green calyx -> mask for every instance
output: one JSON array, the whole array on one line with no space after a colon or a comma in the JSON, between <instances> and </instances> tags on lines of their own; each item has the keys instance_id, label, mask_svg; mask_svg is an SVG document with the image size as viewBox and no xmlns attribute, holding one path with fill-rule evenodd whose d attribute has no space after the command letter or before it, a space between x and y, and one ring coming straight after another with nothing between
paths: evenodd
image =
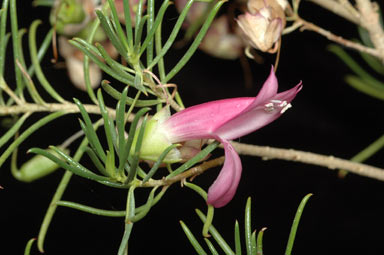
<instances>
[{"instance_id":1,"label":"green calyx","mask_svg":"<svg viewBox=\"0 0 384 255\"><path fill-rule=\"evenodd\" d=\"M172 145L169 141L165 133L167 131L162 128L162 124L165 120L169 118L170 112L168 107L164 107L151 118L147 123L145 128L144 135L140 151L140 158L145 160L156 161L159 157L168 147ZM162 163L175 163L181 161L181 156L180 152L177 148L173 148L167 155L164 159ZM133 148L135 148L137 140L137 131L133 143Z\"/></svg>"},{"instance_id":2,"label":"green calyx","mask_svg":"<svg viewBox=\"0 0 384 255\"><path fill-rule=\"evenodd\" d=\"M67 34L66 27L72 24L81 24L84 20L86 18L86 14L82 5L79 0L62 0L58 5L53 8L50 17L50 21L52 25L56 27L57 34Z\"/></svg>"}]
</instances>

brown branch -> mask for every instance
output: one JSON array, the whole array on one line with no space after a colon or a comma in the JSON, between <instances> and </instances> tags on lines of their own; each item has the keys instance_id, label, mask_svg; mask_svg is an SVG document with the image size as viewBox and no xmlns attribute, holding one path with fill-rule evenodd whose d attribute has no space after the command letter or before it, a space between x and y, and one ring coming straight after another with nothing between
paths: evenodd
<instances>
[{"instance_id":1,"label":"brown branch","mask_svg":"<svg viewBox=\"0 0 384 255\"><path fill-rule=\"evenodd\" d=\"M238 153L244 155L257 156L262 158L266 160L274 159L278 159L316 165L328 168L332 170L343 169L349 172L359 175L371 178L382 181L384 181L384 169L379 168L372 166L343 159L337 158L333 156L324 155L290 149L272 148L274 147L252 145L248 144L243 144L235 142L231 142Z\"/></svg>"},{"instance_id":2,"label":"brown branch","mask_svg":"<svg viewBox=\"0 0 384 255\"><path fill-rule=\"evenodd\" d=\"M337 2L333 0L308 0L322 7L339 16L357 25L359 25L360 21L359 18L356 13L357 11L352 13L350 8L347 9L345 5L340 2L342 1Z\"/></svg>"},{"instance_id":3,"label":"brown branch","mask_svg":"<svg viewBox=\"0 0 384 255\"><path fill-rule=\"evenodd\" d=\"M360 51L371 55L380 59L384 60L384 56L378 49L367 47L359 43L354 42L346 39L340 36L338 36L329 31L322 28L310 22L306 21L299 17L297 17L297 21L295 21L301 23L301 31L306 30L310 30L316 32L325 37L329 40L340 44L346 47Z\"/></svg>"},{"instance_id":4,"label":"brown branch","mask_svg":"<svg viewBox=\"0 0 384 255\"><path fill-rule=\"evenodd\" d=\"M168 186L174 183L179 182L185 179L199 175L207 170L212 168L223 164L225 159L225 157L223 156L218 158L207 161L184 172L174 177L167 179L158 180L154 180L152 179L145 183L142 183L138 184L138 187L147 187L164 186Z\"/></svg>"},{"instance_id":5,"label":"brown branch","mask_svg":"<svg viewBox=\"0 0 384 255\"><path fill-rule=\"evenodd\" d=\"M380 18L377 6L369 0L356 0L357 8L361 16L360 21L361 25L367 30L370 36L372 42L377 50L379 51L380 55L384 57L384 33L382 27L380 23ZM384 61L383 57L381 59Z\"/></svg>"}]
</instances>

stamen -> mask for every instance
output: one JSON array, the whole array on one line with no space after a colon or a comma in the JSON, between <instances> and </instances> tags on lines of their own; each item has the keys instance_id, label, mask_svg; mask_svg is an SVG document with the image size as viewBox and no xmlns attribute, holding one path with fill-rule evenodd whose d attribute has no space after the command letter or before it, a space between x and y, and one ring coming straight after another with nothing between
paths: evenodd
<instances>
[{"instance_id":1,"label":"stamen","mask_svg":"<svg viewBox=\"0 0 384 255\"><path fill-rule=\"evenodd\" d=\"M274 105L273 103L268 103L264 105L265 108L263 109L267 112L271 112L275 110Z\"/></svg>"},{"instance_id":2,"label":"stamen","mask_svg":"<svg viewBox=\"0 0 384 255\"><path fill-rule=\"evenodd\" d=\"M279 112L282 114L287 110L293 106L289 103L290 104L287 104L283 107L285 108L281 108L283 109Z\"/></svg>"}]
</instances>

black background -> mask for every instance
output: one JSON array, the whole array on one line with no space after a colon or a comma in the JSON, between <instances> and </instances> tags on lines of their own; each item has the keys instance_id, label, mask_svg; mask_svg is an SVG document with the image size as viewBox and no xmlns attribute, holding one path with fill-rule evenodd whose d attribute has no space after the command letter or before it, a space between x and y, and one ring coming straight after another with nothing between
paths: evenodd
<instances>
[{"instance_id":1,"label":"black background","mask_svg":"<svg viewBox=\"0 0 384 255\"><path fill-rule=\"evenodd\" d=\"M314 193L305 210L298 231L293 253L297 255L302 254L382 254L384 219L383 195L384 187L382 182L351 174L343 179L338 178L336 171L315 166L276 160L267 161L242 155L243 175L235 198L225 207L215 211L214 224L232 245L234 220L239 220L242 227L245 202L248 196L252 196L253 225L255 229L267 228L264 238L264 254L283 254L293 218L300 200L308 193ZM281 91L291 88L302 79L304 87L293 103L294 107L278 120L256 132L238 140L242 142L308 151L345 158L349 158L382 135L381 118L382 102L359 93L343 82L343 76L350 72L339 59L326 50L329 41L314 33L298 31L284 37L280 62L277 73ZM130 254L196 254L180 229L179 220L183 220L203 242L200 236L202 225L194 211L195 207L205 211L205 203L197 194L176 184L171 187L159 204L154 207L145 219L135 225L129 247ZM37 235L43 216L63 172L59 171L50 176L30 184L20 183L11 177L8 161L0 170L0 183L4 188L0 193L0 225L2 236L0 240L0 254L22 254L26 242ZM226 61L215 59L199 51L189 63L172 81L178 84L179 90L186 106L223 98L255 95L268 75L275 56L263 55L266 64L251 63L254 80L252 89L245 89L240 61ZM58 208L47 236L45 246L46 254L116 254L123 232L123 219L100 217L66 208ZM126 192L105 187L74 176L63 199L107 209L124 209ZM79 129L77 115L62 118L58 121L43 128L20 147L20 155L33 146L43 147L52 144L60 144L66 137ZM358 37L354 26L312 4L305 2L302 7L303 17L348 38ZM52 56L50 51L43 65L48 78L66 98L76 97L86 102L87 96L73 88L63 70L55 69L49 60ZM39 18L44 20L38 37L40 41L49 28L47 8L32 8L28 1L18 1L21 27L28 27L33 19ZM208 188L221 168L215 168L194 180L204 188ZM184 50L174 50L168 56L167 67L172 67ZM370 164L383 166L381 151L366 162ZM137 192L137 203L145 202L148 190ZM167 24L174 22L177 15L171 11L167 18ZM8 71L9 83L12 84L11 65ZM37 114L29 122L42 116ZM218 150L216 155L222 155L222 151ZM352 53L357 59L359 54ZM38 254L35 249L31 254Z\"/></svg>"}]
</instances>

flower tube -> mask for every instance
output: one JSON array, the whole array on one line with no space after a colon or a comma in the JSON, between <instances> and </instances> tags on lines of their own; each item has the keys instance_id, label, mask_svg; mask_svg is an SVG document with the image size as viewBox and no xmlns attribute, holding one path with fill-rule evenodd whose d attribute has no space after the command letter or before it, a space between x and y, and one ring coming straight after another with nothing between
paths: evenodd
<instances>
[{"instance_id":1,"label":"flower tube","mask_svg":"<svg viewBox=\"0 0 384 255\"><path fill-rule=\"evenodd\" d=\"M295 97L302 87L301 83L289 90L277 94L278 87L278 83L272 67L271 73L256 97L248 97L236 98L213 101L193 106L185 109L169 117L169 111L167 107L161 111L161 118L155 115L156 123L151 124L151 130L144 139L141 153L143 156L151 154L152 156L158 155L167 147L171 144L187 142L187 141L205 139L214 139L222 143L225 151L225 161L220 173L215 181L208 190L208 196L207 203L217 207L221 207L225 205L233 198L240 180L242 168L240 157L232 146L229 141L235 139L253 132L275 120L291 107L290 103ZM183 159L173 151L171 161L175 162ZM156 140L156 145L163 144L156 152L151 139Z\"/></svg>"}]
</instances>

